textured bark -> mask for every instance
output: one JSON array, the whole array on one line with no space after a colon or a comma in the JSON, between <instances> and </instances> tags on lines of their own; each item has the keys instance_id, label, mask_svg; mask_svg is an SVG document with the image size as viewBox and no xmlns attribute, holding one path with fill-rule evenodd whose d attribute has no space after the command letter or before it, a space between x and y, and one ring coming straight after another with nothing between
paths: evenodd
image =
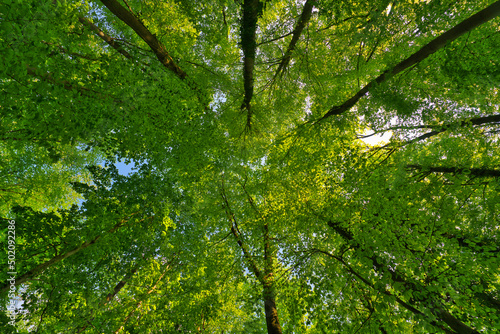
<instances>
[{"instance_id":1,"label":"textured bark","mask_svg":"<svg viewBox=\"0 0 500 334\"><path fill-rule=\"evenodd\" d=\"M268 334L281 334L282 330L280 324L276 304L276 299L274 275L275 263L275 257L270 238L268 226L266 222L263 229L264 231L263 235L264 239L264 252L265 274L263 288L263 295L265 307L266 322Z\"/></svg>"},{"instance_id":2,"label":"textured bark","mask_svg":"<svg viewBox=\"0 0 500 334\"><path fill-rule=\"evenodd\" d=\"M251 102L254 92L254 69L256 50L257 49L256 38L257 20L262 11L263 4L258 0L244 0L242 6L242 20L240 29L241 45L244 57L243 71L244 87L244 99L240 109L246 109L247 113L247 128L251 129L251 119L252 117Z\"/></svg>"},{"instance_id":3,"label":"textured bark","mask_svg":"<svg viewBox=\"0 0 500 334\"><path fill-rule=\"evenodd\" d=\"M173 59L167 51L164 45L145 27L143 23L139 20L116 0L100 0L112 13L136 32L138 36L142 38L148 45L155 54L162 65L172 72L181 79L185 79L187 75L174 61Z\"/></svg>"},{"instance_id":4,"label":"textured bark","mask_svg":"<svg viewBox=\"0 0 500 334\"><path fill-rule=\"evenodd\" d=\"M264 297L265 311L267 330L268 334L282 334L282 330L280 325L275 299L275 292L273 286L264 286Z\"/></svg>"},{"instance_id":5,"label":"textured bark","mask_svg":"<svg viewBox=\"0 0 500 334\"><path fill-rule=\"evenodd\" d=\"M418 63L442 48L448 43L479 26L491 20L500 15L500 1L497 1L488 7L470 17L436 38L424 46L418 51L396 65L392 68L387 70L370 82L349 99L339 106L332 107L319 121L323 120L333 115L339 115L349 110L376 85L388 80L392 77Z\"/></svg>"}]
</instances>

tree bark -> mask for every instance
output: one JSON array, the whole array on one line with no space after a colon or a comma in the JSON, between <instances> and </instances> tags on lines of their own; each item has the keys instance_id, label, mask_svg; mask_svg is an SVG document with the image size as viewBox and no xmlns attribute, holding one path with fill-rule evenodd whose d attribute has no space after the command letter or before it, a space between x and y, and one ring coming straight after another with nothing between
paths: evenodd
<instances>
[{"instance_id":1,"label":"tree bark","mask_svg":"<svg viewBox=\"0 0 500 334\"><path fill-rule=\"evenodd\" d=\"M269 231L267 223L264 222L263 230L264 250L264 271L260 270L257 264L254 260L242 239L234 214L231 210L223 187L221 193L227 215L231 224L231 231L243 253L245 259L248 263L252 272L263 287L263 293L262 297L264 302L265 309L266 323L268 334L282 334L282 330L280 324L276 304L276 295L274 277L274 268L275 256L272 250L271 240L269 236Z\"/></svg>"},{"instance_id":2,"label":"tree bark","mask_svg":"<svg viewBox=\"0 0 500 334\"><path fill-rule=\"evenodd\" d=\"M276 304L275 280L274 279L275 257L269 234L269 228L266 222L264 224L264 252L265 274L263 288L263 293L265 308L266 322L268 334L281 334L282 330L280 324Z\"/></svg>"},{"instance_id":3,"label":"tree bark","mask_svg":"<svg viewBox=\"0 0 500 334\"><path fill-rule=\"evenodd\" d=\"M251 121L252 115L251 106L251 102L254 92L254 69L256 50L257 49L256 38L257 21L262 9L263 4L258 0L244 0L242 6L242 18L240 30L241 46L244 57L243 71L244 87L244 99L240 109L246 109L247 115L247 122L246 126L249 130L251 127Z\"/></svg>"},{"instance_id":4,"label":"tree bark","mask_svg":"<svg viewBox=\"0 0 500 334\"><path fill-rule=\"evenodd\" d=\"M282 330L280 325L279 320L275 299L275 293L274 289L272 285L267 286L265 285L263 290L265 309L266 322L268 334L282 334Z\"/></svg>"}]
</instances>

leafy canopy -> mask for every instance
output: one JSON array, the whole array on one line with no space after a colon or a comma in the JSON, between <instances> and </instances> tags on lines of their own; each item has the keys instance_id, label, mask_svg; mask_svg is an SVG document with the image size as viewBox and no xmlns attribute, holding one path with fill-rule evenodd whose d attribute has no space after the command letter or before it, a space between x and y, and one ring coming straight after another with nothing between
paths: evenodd
<instances>
[{"instance_id":1,"label":"leafy canopy","mask_svg":"<svg viewBox=\"0 0 500 334\"><path fill-rule=\"evenodd\" d=\"M169 332L228 333L496 333L500 327L499 262L500 163L499 159L500 1L401 1L255 0L198 2L189 0L3 1L0 5L0 176L2 263L9 262L8 224L15 219L15 264L17 293L24 314L8 319L10 273L2 271L2 332L87 333L160 333ZM121 176L115 165L119 159L136 164L134 174ZM389 142L369 145L370 136L390 134Z\"/></svg>"}]
</instances>

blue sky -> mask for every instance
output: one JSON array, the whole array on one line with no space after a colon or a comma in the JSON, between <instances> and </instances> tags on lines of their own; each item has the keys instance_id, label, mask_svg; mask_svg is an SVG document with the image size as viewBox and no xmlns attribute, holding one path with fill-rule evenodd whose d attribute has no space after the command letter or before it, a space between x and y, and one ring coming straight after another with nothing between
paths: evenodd
<instances>
[{"instance_id":1,"label":"blue sky","mask_svg":"<svg viewBox=\"0 0 500 334\"><path fill-rule=\"evenodd\" d=\"M129 164L127 164L121 161L117 162L115 164L120 174L126 176L131 173L133 173L132 168L134 168L135 164L132 162Z\"/></svg>"}]
</instances>

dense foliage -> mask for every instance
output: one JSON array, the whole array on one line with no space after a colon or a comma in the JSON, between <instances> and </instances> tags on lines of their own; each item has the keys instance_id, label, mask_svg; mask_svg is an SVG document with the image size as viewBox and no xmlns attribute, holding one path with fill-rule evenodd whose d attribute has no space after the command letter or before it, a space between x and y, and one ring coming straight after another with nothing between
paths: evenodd
<instances>
[{"instance_id":1,"label":"dense foliage","mask_svg":"<svg viewBox=\"0 0 500 334\"><path fill-rule=\"evenodd\" d=\"M150 0L51 1L3 0L0 4L0 198L2 263L8 264L11 245L6 233L15 227L15 293L7 264L0 273L2 333L272 333L494 333L500 331L500 94L500 3L489 0L368 1ZM121 175L115 164L121 160L135 163L134 173ZM367 141L372 134L390 134L390 140L376 145ZM6 309L14 295L21 299L16 318Z\"/></svg>"}]
</instances>

